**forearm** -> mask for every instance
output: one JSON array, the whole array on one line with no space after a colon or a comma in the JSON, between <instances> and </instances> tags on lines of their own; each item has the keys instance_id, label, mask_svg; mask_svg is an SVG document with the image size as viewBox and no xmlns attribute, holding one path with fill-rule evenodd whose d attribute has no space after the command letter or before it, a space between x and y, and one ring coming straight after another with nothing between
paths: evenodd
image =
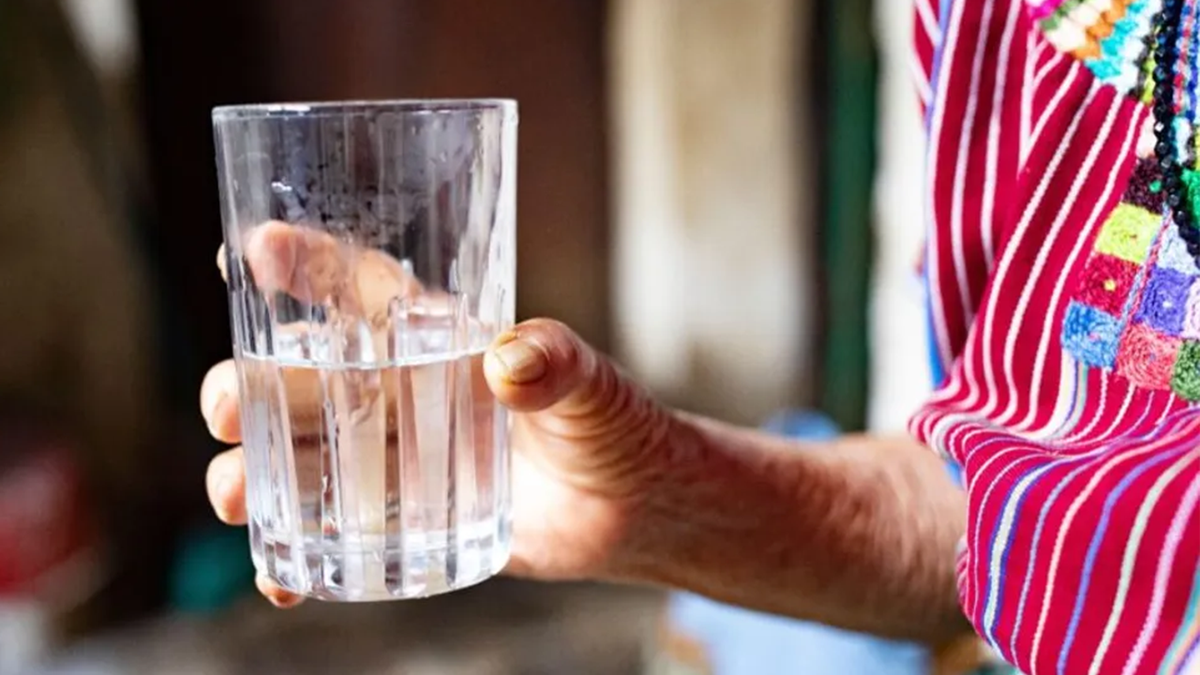
<instances>
[{"instance_id":1,"label":"forearm","mask_svg":"<svg viewBox=\"0 0 1200 675\"><path fill-rule=\"evenodd\" d=\"M724 602L870 633L936 643L971 630L958 609L954 585L955 546L964 529L965 501L937 458L910 440L846 436L832 443L798 443L682 415L665 445L673 458L658 485L642 506L640 534L620 574L633 580L691 590Z\"/></svg>"}]
</instances>

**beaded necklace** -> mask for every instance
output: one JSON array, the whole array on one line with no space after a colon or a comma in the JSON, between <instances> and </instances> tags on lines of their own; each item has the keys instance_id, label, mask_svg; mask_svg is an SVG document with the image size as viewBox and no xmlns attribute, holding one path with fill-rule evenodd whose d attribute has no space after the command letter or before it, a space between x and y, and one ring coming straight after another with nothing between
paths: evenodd
<instances>
[{"instance_id":1,"label":"beaded necklace","mask_svg":"<svg viewBox=\"0 0 1200 675\"><path fill-rule=\"evenodd\" d=\"M1187 184L1183 176L1184 157L1180 156L1175 136L1175 96L1177 88L1182 85L1183 73L1178 70L1180 34L1184 4L1182 0L1164 0L1154 40L1154 66L1153 73L1154 87L1152 111L1155 119L1154 129L1156 137L1155 154L1162 173L1162 185L1165 192L1165 200L1179 235L1184 242L1190 255L1200 264L1200 227L1191 211Z\"/></svg>"}]
</instances>

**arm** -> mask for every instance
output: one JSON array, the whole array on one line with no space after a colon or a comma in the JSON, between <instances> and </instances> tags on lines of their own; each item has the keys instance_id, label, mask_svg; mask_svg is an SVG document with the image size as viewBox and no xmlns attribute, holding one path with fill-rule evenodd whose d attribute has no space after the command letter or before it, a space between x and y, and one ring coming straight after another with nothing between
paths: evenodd
<instances>
[{"instance_id":1,"label":"arm","mask_svg":"<svg viewBox=\"0 0 1200 675\"><path fill-rule=\"evenodd\" d=\"M800 444L690 416L676 415L666 444L676 470L663 475L644 512L640 538L616 573L624 579L687 589L724 602L866 632L937 643L971 631L957 606L954 578L955 546L964 528L965 500L935 455L910 440L847 436L829 444Z\"/></svg>"},{"instance_id":2,"label":"arm","mask_svg":"<svg viewBox=\"0 0 1200 675\"><path fill-rule=\"evenodd\" d=\"M513 549L507 572L547 580L596 578L674 586L749 607L892 636L937 641L967 629L954 601L954 546L963 528L964 501L936 457L911 441L848 437L829 445L804 445L670 411L562 324L535 318L498 337L482 362L491 392L513 412ZM384 283L361 298L389 298L413 291L402 284L390 288L392 276L341 264L338 244L281 224L266 226L249 239L247 257L259 283L269 287L300 278L296 271L354 271L355 288ZM237 378L231 362L213 368L201 391L201 406L213 435L229 443L240 443ZM209 470L209 492L220 518L231 523L246 522L242 452L234 449L216 458ZM293 413L321 405L302 393L310 388L288 382ZM279 605L295 602L279 588L263 588ZM356 256L359 266L374 260Z\"/></svg>"}]
</instances>

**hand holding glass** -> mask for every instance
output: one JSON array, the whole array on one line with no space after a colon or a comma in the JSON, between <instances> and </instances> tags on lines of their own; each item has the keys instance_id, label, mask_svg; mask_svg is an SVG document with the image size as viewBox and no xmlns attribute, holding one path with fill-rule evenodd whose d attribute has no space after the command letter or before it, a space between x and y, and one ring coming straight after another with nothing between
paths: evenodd
<instances>
[{"instance_id":1,"label":"hand holding glass","mask_svg":"<svg viewBox=\"0 0 1200 675\"><path fill-rule=\"evenodd\" d=\"M508 100L459 100L232 106L213 111L234 351L240 382L251 552L258 572L288 591L320 599L358 601L418 597L463 588L495 575L506 563L510 544L509 418L487 389L482 370L483 350L514 321L516 105Z\"/></svg>"}]
</instances>

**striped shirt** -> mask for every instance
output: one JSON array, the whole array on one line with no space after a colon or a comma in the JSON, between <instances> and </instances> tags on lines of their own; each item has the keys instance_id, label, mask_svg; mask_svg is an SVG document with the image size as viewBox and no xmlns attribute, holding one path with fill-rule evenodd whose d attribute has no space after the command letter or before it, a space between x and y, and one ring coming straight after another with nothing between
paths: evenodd
<instances>
[{"instance_id":1,"label":"striped shirt","mask_svg":"<svg viewBox=\"0 0 1200 675\"><path fill-rule=\"evenodd\" d=\"M928 242L924 260L935 359L945 373L936 393L910 422L914 435L958 464L969 497L969 520L958 566L961 605L981 636L1007 661L1028 674L1200 674L1200 411L1200 312L1200 273L1165 213L1154 154L1146 44L1158 0L916 0L914 76L927 119ZM1179 51L1187 59L1177 96L1179 153L1195 169L1197 136L1192 131L1198 86L1195 43L1200 35L1200 0L1185 0ZM1200 198L1200 174L1184 172L1192 197Z\"/></svg>"}]
</instances>

